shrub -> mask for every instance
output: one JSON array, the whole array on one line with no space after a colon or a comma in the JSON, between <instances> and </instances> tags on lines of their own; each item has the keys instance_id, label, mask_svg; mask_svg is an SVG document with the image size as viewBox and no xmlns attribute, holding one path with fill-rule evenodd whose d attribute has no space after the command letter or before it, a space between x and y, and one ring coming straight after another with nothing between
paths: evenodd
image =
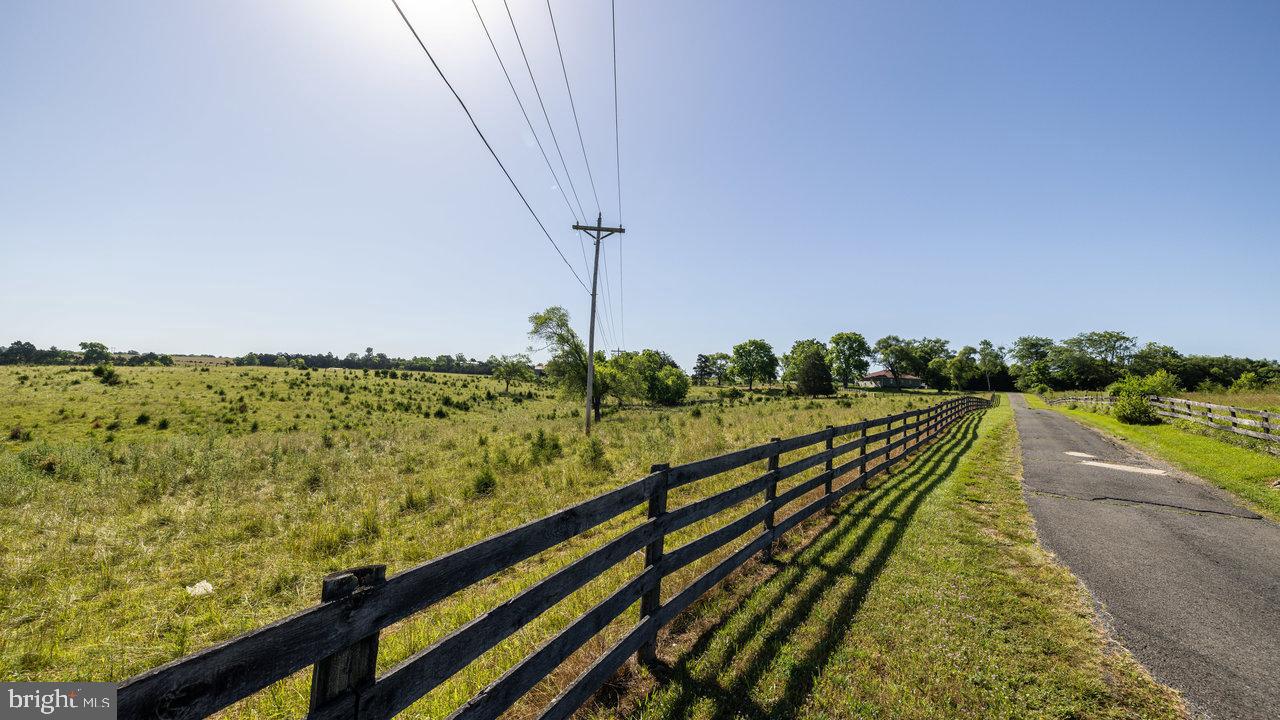
<instances>
[{"instance_id":1,"label":"shrub","mask_svg":"<svg viewBox=\"0 0 1280 720\"><path fill-rule=\"evenodd\" d=\"M701 409L696 406L691 410L690 415L693 418L700 418L702 414Z\"/></svg>"},{"instance_id":2,"label":"shrub","mask_svg":"<svg viewBox=\"0 0 1280 720\"><path fill-rule=\"evenodd\" d=\"M1119 397L1112 407L1112 414L1119 421L1126 424L1154 424L1160 421L1154 409L1143 395L1129 393Z\"/></svg>"},{"instance_id":3,"label":"shrub","mask_svg":"<svg viewBox=\"0 0 1280 720\"><path fill-rule=\"evenodd\" d=\"M119 385L122 380L115 368L107 364L99 364L92 371L94 376L99 378L101 383L111 386Z\"/></svg>"},{"instance_id":4,"label":"shrub","mask_svg":"<svg viewBox=\"0 0 1280 720\"><path fill-rule=\"evenodd\" d=\"M1265 389L1266 382L1256 373L1252 371L1247 371L1234 381L1230 388L1230 392L1246 392L1259 391Z\"/></svg>"},{"instance_id":5,"label":"shrub","mask_svg":"<svg viewBox=\"0 0 1280 720\"><path fill-rule=\"evenodd\" d=\"M583 466L589 469L602 470L609 470L610 466L605 457L605 451L603 442L597 437L592 436L583 447L580 453L580 458Z\"/></svg>"},{"instance_id":6,"label":"shrub","mask_svg":"<svg viewBox=\"0 0 1280 720\"><path fill-rule=\"evenodd\" d=\"M156 428L159 430L167 430L170 426L170 422L166 419L163 418L157 422Z\"/></svg>"},{"instance_id":7,"label":"shrub","mask_svg":"<svg viewBox=\"0 0 1280 720\"><path fill-rule=\"evenodd\" d=\"M741 399L745 394L738 388L729 388L718 391L718 397L725 399Z\"/></svg>"},{"instance_id":8,"label":"shrub","mask_svg":"<svg viewBox=\"0 0 1280 720\"><path fill-rule=\"evenodd\" d=\"M144 425L149 423L151 419L149 415L145 412L138 415L135 421L136 425Z\"/></svg>"},{"instance_id":9,"label":"shrub","mask_svg":"<svg viewBox=\"0 0 1280 720\"><path fill-rule=\"evenodd\" d=\"M471 490L473 495L478 496L486 496L491 495L496 491L497 485L497 480L490 468L484 466L472 479Z\"/></svg>"},{"instance_id":10,"label":"shrub","mask_svg":"<svg viewBox=\"0 0 1280 720\"><path fill-rule=\"evenodd\" d=\"M558 458L564 453L559 440L553 435L547 435L543 429L539 428L536 435L530 441L530 453L531 463L536 466L550 462Z\"/></svg>"}]
</instances>

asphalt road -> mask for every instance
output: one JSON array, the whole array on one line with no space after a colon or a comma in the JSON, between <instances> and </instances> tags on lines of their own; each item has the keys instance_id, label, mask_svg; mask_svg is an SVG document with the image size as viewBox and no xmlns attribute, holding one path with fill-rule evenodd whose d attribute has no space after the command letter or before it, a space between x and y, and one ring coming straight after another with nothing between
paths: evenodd
<instances>
[{"instance_id":1,"label":"asphalt road","mask_svg":"<svg viewBox=\"0 0 1280 720\"><path fill-rule=\"evenodd\" d=\"M1196 717L1280 719L1280 526L1241 507L1228 493L1128 449L1054 411L1030 409L1021 395L1011 395L1022 445L1025 493L1042 544L1054 552L1089 589L1115 636L1161 681L1181 691ZM1088 464L1096 462L1166 472L1160 475Z\"/></svg>"}]
</instances>

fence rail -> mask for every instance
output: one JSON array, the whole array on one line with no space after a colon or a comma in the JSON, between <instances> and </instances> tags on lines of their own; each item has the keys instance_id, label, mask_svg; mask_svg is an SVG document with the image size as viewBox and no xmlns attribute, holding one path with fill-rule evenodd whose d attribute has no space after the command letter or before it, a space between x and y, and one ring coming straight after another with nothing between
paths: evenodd
<instances>
[{"instance_id":1,"label":"fence rail","mask_svg":"<svg viewBox=\"0 0 1280 720\"><path fill-rule=\"evenodd\" d=\"M1199 423L1229 432L1267 441L1280 442L1280 414L1260 410L1175 398L1152 396L1147 399L1156 409L1157 415Z\"/></svg>"},{"instance_id":2,"label":"fence rail","mask_svg":"<svg viewBox=\"0 0 1280 720\"><path fill-rule=\"evenodd\" d=\"M694 601L757 553L770 551L777 537L882 472L971 412L991 406L992 400L963 396L926 408L816 431L677 466L655 465L649 475L616 489L386 578L382 565L356 568L325 577L319 605L130 679L119 688L118 709L120 720L192 720L210 715L299 671L312 667L309 719L376 720L392 717L577 590L637 552L644 551L644 569L477 694L449 717L468 720L496 718L638 600L641 620L564 690L539 716L548 719L569 717L632 655L652 659L657 632ZM648 507L645 520L488 611L375 678L379 631L472 585L640 506ZM765 460L768 470L746 482L668 511L669 490ZM662 579L755 530L750 541L662 603ZM667 535L758 496L764 498L759 508L669 552L664 543ZM820 488L821 496L777 522L778 510ZM824 471L779 493L779 482L821 465ZM823 443L822 451L781 465L781 455ZM856 451L854 457L836 465L836 459ZM833 481L857 473L838 488Z\"/></svg>"},{"instance_id":3,"label":"fence rail","mask_svg":"<svg viewBox=\"0 0 1280 720\"><path fill-rule=\"evenodd\" d=\"M1159 416L1203 424L1216 429L1267 441L1280 442L1280 413L1179 398L1152 396L1146 398ZM1056 397L1045 401L1050 405L1073 403L1081 404L1114 405L1115 398L1103 395Z\"/></svg>"}]
</instances>

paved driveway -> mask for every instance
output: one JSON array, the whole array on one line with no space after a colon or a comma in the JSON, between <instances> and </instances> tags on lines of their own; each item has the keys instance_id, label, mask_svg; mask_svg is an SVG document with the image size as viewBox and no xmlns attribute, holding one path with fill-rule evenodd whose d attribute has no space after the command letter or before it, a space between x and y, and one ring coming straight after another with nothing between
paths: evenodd
<instances>
[{"instance_id":1,"label":"paved driveway","mask_svg":"<svg viewBox=\"0 0 1280 720\"><path fill-rule=\"evenodd\" d=\"M1163 682L1182 691L1196 715L1217 718L1280 718L1280 527L1240 506L1228 493L1129 450L1055 411L1030 409L1021 395L1011 395L1022 445L1024 491L1041 539L1088 587L1120 641Z\"/></svg>"}]
</instances>

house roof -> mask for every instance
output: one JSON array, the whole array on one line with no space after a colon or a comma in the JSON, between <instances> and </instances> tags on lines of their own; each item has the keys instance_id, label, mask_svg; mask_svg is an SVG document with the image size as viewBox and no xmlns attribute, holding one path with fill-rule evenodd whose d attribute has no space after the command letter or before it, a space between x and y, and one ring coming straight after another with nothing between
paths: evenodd
<instances>
[{"instance_id":1,"label":"house roof","mask_svg":"<svg viewBox=\"0 0 1280 720\"><path fill-rule=\"evenodd\" d=\"M888 370L880 370L866 375L863 379L866 380L880 378L892 378L893 374ZM903 373L898 376L900 380L919 380L922 378L912 375Z\"/></svg>"}]
</instances>

